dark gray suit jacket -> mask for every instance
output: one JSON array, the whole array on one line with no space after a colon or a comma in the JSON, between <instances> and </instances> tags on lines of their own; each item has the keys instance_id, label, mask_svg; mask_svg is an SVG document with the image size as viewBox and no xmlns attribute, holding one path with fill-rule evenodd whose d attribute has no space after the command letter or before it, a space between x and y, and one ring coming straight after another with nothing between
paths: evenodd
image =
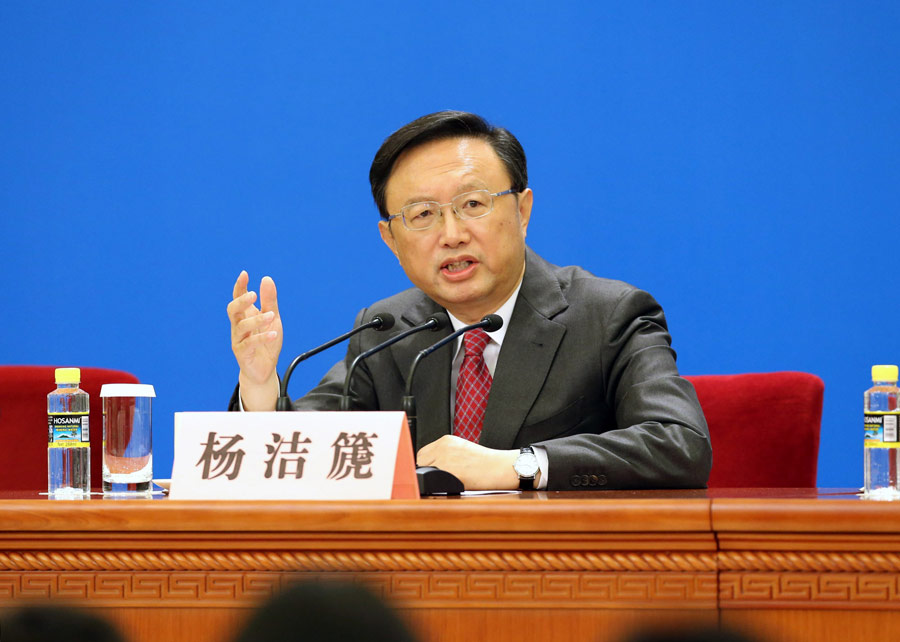
<instances>
[{"instance_id":1,"label":"dark gray suit jacket","mask_svg":"<svg viewBox=\"0 0 900 642\"><path fill-rule=\"evenodd\" d=\"M649 294L621 282L595 277L581 268L552 266L528 248L523 282L501 349L494 376L480 443L489 448L508 449L531 445L544 446L549 459L548 490L706 487L711 465L711 450L707 426L692 385L678 375L663 310ZM353 410L400 410L410 365L418 352L451 332L420 332L369 358L356 369L351 388ZM432 354L419 366L414 384L418 421L417 449L451 432L450 377L452 350L449 346ZM345 373L355 356L388 338L384 332L362 332L351 339L345 359L333 366L316 388L294 403L296 410L338 410ZM356 326L381 312L390 312L398 320L390 335L419 324L441 308L416 287L378 302L358 314Z\"/></svg>"}]
</instances>

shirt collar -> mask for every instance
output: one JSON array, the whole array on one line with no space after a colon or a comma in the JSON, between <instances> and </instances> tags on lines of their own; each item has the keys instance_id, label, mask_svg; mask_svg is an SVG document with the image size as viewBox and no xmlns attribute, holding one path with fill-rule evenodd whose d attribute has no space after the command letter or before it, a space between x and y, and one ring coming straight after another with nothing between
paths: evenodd
<instances>
[{"instance_id":1,"label":"shirt collar","mask_svg":"<svg viewBox=\"0 0 900 642\"><path fill-rule=\"evenodd\" d=\"M522 279L519 284L510 296L500 307L494 314L499 315L503 321L503 325L497 330L488 334L491 340L499 345L502 345L517 298L522 285ZM469 324L464 323L453 315L448 309L447 313L451 321L454 332ZM461 341L462 337L457 338L457 346Z\"/></svg>"}]
</instances>

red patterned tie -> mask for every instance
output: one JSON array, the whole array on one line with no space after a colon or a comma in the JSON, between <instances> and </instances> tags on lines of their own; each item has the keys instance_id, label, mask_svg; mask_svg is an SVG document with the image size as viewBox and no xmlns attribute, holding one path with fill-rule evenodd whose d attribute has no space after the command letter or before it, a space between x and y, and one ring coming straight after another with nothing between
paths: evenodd
<instances>
[{"instance_id":1,"label":"red patterned tie","mask_svg":"<svg viewBox=\"0 0 900 642\"><path fill-rule=\"evenodd\" d=\"M456 402L454 421L454 435L478 443L481 434L483 421L492 382L492 377L483 357L483 352L490 339L483 329L475 329L464 333L464 356L457 379Z\"/></svg>"}]
</instances>

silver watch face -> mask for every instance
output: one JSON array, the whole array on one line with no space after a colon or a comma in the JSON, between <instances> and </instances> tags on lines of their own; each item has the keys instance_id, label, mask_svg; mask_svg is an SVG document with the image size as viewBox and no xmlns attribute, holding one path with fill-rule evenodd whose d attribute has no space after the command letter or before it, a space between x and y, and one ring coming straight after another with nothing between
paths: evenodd
<instances>
[{"instance_id":1,"label":"silver watch face","mask_svg":"<svg viewBox=\"0 0 900 642\"><path fill-rule=\"evenodd\" d=\"M535 476L539 470L539 466L537 458L533 453L520 453L514 465L514 470L520 477L531 478Z\"/></svg>"}]
</instances>

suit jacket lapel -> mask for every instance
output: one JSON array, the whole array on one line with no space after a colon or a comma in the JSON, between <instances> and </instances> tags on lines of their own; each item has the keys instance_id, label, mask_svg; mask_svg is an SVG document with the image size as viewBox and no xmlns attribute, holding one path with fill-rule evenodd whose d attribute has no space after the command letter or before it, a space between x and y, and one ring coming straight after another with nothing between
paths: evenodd
<instances>
[{"instance_id":1,"label":"suit jacket lapel","mask_svg":"<svg viewBox=\"0 0 900 642\"><path fill-rule=\"evenodd\" d=\"M420 363L416 371L413 392L416 398L417 412L417 439L416 450L446 434L450 434L449 384L452 346L446 346L433 353ZM392 355L405 381L415 356L421 351L452 332L452 327L439 332L422 331L391 347ZM404 311L401 318L412 327L424 323L428 316L443 309L422 293L420 301Z\"/></svg>"},{"instance_id":2,"label":"suit jacket lapel","mask_svg":"<svg viewBox=\"0 0 900 642\"><path fill-rule=\"evenodd\" d=\"M526 269L521 289L501 349L486 411L480 444L486 447L500 449L512 448L514 441L543 385L566 329L551 318L569 306L549 265L528 248L526 255Z\"/></svg>"}]
</instances>

